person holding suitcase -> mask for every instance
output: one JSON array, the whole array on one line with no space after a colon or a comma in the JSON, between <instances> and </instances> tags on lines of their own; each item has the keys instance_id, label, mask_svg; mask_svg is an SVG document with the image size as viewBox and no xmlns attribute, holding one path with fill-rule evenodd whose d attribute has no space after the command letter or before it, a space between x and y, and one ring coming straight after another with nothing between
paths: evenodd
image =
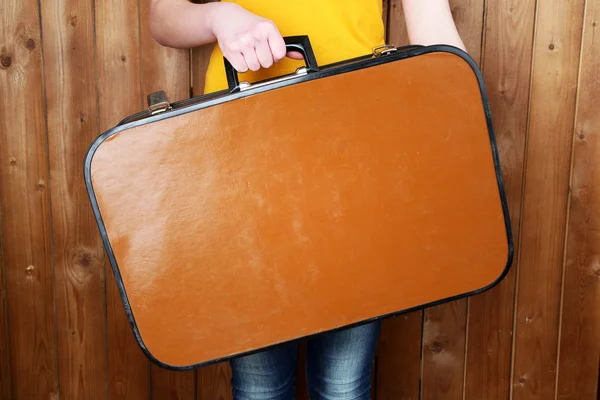
<instances>
[{"instance_id":1,"label":"person holding suitcase","mask_svg":"<svg viewBox=\"0 0 600 400\"><path fill-rule=\"evenodd\" d=\"M187 0L151 0L150 29L155 40L162 45L175 48L191 48L210 43L217 43L210 58L203 92L210 93L228 88L222 60L224 56L246 81L253 82L290 73L303 64L301 53L287 52L283 36L308 35L319 66L369 54L373 48L385 44L385 39L381 0L305 0L296 4L280 0L234 0L201 4L195 4ZM380 329L380 321L317 336L308 340L306 360L308 388L311 400L368 400L370 396L372 365ZM231 360L233 396L235 400L294 400L297 357L297 343L291 343ZM447 44L466 50L454 23L447 0L401 0L410 42L418 45Z\"/></svg>"}]
</instances>

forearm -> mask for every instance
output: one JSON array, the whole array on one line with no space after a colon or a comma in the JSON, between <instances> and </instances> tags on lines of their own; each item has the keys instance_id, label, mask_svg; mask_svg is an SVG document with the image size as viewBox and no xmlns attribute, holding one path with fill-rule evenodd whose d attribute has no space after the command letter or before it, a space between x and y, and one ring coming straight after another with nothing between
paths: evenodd
<instances>
[{"instance_id":1,"label":"forearm","mask_svg":"<svg viewBox=\"0 0 600 400\"><path fill-rule=\"evenodd\" d=\"M249 69L255 71L262 67L267 68L286 57L286 46L283 38L276 25L271 21L257 15L232 2L217 2L205 4L194 4L187 0L151 0L150 23L150 28L152 35L156 41L165 46L176 48L191 48L216 41L224 56L238 72L244 72ZM301 55L290 52L287 57L302 59Z\"/></svg>"},{"instance_id":2,"label":"forearm","mask_svg":"<svg viewBox=\"0 0 600 400\"><path fill-rule=\"evenodd\" d=\"M409 38L411 44L429 45L436 44L448 44L465 50L465 47L459 35L450 10L448 0L402 0L403 9L405 17Z\"/></svg>"},{"instance_id":3,"label":"forearm","mask_svg":"<svg viewBox=\"0 0 600 400\"><path fill-rule=\"evenodd\" d=\"M224 7L229 7L232 3L220 3L196 4L192 3L188 0L152 0L149 22L151 34L156 41L162 45L177 48L190 48L213 42L216 40L213 29L212 23L215 13L220 11Z\"/></svg>"}]
</instances>

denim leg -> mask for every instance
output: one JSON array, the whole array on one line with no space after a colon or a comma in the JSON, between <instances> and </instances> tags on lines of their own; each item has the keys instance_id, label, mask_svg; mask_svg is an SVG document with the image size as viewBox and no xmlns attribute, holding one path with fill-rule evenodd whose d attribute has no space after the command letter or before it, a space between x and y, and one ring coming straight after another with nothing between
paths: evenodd
<instances>
[{"instance_id":1,"label":"denim leg","mask_svg":"<svg viewBox=\"0 0 600 400\"><path fill-rule=\"evenodd\" d=\"M307 342L307 375L310 400L369 400L372 381L371 383L372 364L380 329L380 322L375 322L357 327L315 337Z\"/></svg>"},{"instance_id":2,"label":"denim leg","mask_svg":"<svg viewBox=\"0 0 600 400\"><path fill-rule=\"evenodd\" d=\"M294 396L297 361L297 344L292 343L277 347L250 355L231 360L232 374L232 388L234 400L293 400Z\"/></svg>"}]
</instances>

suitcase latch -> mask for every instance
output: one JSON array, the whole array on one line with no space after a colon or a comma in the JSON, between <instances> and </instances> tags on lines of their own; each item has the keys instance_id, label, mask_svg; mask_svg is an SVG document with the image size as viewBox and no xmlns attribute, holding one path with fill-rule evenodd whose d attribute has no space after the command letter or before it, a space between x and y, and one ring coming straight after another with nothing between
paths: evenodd
<instances>
[{"instance_id":1,"label":"suitcase latch","mask_svg":"<svg viewBox=\"0 0 600 400\"><path fill-rule=\"evenodd\" d=\"M152 93L147 96L148 109L151 115L153 115L169 110L171 107L168 101L165 91L158 91Z\"/></svg>"},{"instance_id":2,"label":"suitcase latch","mask_svg":"<svg viewBox=\"0 0 600 400\"><path fill-rule=\"evenodd\" d=\"M396 47L392 45L383 45L385 46L380 46L373 49L373 56L376 57L380 57L397 51Z\"/></svg>"}]
</instances>

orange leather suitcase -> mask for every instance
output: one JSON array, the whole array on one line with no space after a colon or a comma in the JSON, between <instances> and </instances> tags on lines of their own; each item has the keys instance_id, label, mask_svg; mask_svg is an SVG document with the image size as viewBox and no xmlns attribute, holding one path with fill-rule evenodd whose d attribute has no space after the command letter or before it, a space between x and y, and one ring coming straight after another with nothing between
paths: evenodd
<instances>
[{"instance_id":1,"label":"orange leather suitcase","mask_svg":"<svg viewBox=\"0 0 600 400\"><path fill-rule=\"evenodd\" d=\"M278 344L368 322L410 310L478 293L498 283L510 267L513 251L510 224L488 103L480 71L468 54L449 46L382 47L363 57L328 66L318 66L307 37L285 38L289 48L303 52L307 66L290 75L252 84L238 82L237 75L226 61L229 90L170 104L159 93L149 96L149 109L128 118L93 141L85 161L85 179L91 203L134 335L147 357L166 368L188 369L261 350Z\"/></svg>"}]
</instances>

